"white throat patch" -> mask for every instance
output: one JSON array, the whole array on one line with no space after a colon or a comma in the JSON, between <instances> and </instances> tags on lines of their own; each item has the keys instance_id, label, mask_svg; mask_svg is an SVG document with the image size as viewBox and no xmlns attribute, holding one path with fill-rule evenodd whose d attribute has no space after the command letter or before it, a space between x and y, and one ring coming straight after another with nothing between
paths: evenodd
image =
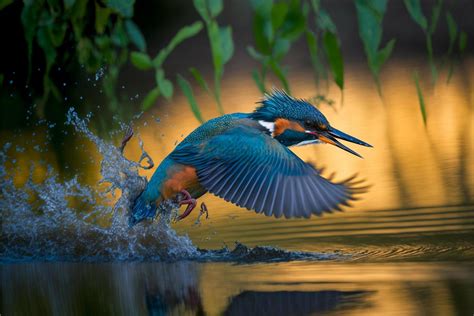
<instances>
[{"instance_id":1,"label":"white throat patch","mask_svg":"<svg viewBox=\"0 0 474 316\"><path fill-rule=\"evenodd\" d=\"M272 134L273 134L275 126L275 123L273 122L269 122L261 120L259 120L258 123L265 128Z\"/></svg>"},{"instance_id":2,"label":"white throat patch","mask_svg":"<svg viewBox=\"0 0 474 316\"><path fill-rule=\"evenodd\" d=\"M315 140L309 140L303 141L294 145L295 146L303 146L311 144L316 144L321 143L321 141L317 139L313 139Z\"/></svg>"}]
</instances>

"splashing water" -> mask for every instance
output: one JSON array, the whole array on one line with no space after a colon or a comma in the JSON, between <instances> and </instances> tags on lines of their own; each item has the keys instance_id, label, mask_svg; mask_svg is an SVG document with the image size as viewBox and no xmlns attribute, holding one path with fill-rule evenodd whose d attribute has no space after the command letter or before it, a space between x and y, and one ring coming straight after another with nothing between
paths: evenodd
<instances>
[{"instance_id":1,"label":"splashing water","mask_svg":"<svg viewBox=\"0 0 474 316\"><path fill-rule=\"evenodd\" d=\"M292 252L270 247L260 247L250 248L238 243L234 249L204 250L196 248L186 235L180 237L171 226L172 219L176 218L178 206L168 201L161 204L155 221L129 227L127 215L134 201L147 185L147 179L139 175L139 168L148 168L141 165L141 160L147 159L151 168L153 162L144 149L143 141L138 141L143 154L138 162L130 161L123 156L121 149L95 135L88 127L88 117L80 119L72 107L68 112L66 124L71 126L95 145L102 157L100 172L102 177L99 184L105 184L106 188L102 190L80 183L77 177L64 181L59 180L59 175L48 165L46 179L40 182L34 181L32 176L35 165L31 166L28 179L23 186L17 187L14 183L14 172L7 168L9 151L15 149L9 142L0 149L0 212L1 216L0 253L0 262L39 260L53 261L57 260L84 261L127 260L182 260L251 262L262 261L317 260L333 259L335 255L306 252ZM126 129L127 125L122 125L122 130Z\"/></svg>"},{"instance_id":2,"label":"splashing water","mask_svg":"<svg viewBox=\"0 0 474 316\"><path fill-rule=\"evenodd\" d=\"M153 223L128 227L127 213L136 197L141 193L146 184L146 179L138 175L139 163L127 160L115 146L99 138L88 129L87 120L80 119L74 110L70 108L66 124L73 126L75 130L93 142L102 156L100 172L102 177L100 182L109 185L106 189L96 193L97 189L79 183L76 177L61 183L53 168L49 167L46 179L40 183L34 183L31 174L25 185L19 188L14 185L13 176L7 170L8 155L11 145L7 143L0 151L0 184L1 192L0 206L2 221L0 255L3 261L40 259L39 260L110 260L176 259L196 257L198 251L187 236L180 236L169 226L177 207L169 203L163 206L157 219ZM121 194L117 199L116 194L118 190Z\"/></svg>"}]
</instances>

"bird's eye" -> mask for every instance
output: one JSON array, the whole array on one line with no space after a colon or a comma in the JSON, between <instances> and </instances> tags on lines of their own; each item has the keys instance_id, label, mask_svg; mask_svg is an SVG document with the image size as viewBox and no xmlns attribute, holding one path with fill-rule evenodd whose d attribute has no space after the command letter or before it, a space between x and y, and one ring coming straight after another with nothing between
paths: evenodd
<instances>
[{"instance_id":1,"label":"bird's eye","mask_svg":"<svg viewBox=\"0 0 474 316\"><path fill-rule=\"evenodd\" d=\"M305 123L305 125L310 126L312 126L313 125L311 121L310 120L306 120Z\"/></svg>"}]
</instances>

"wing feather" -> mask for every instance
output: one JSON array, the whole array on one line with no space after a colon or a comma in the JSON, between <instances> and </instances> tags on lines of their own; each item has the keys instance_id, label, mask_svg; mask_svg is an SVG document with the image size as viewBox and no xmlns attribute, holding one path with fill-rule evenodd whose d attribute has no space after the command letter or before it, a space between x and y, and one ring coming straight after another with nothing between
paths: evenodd
<instances>
[{"instance_id":1,"label":"wing feather","mask_svg":"<svg viewBox=\"0 0 474 316\"><path fill-rule=\"evenodd\" d=\"M271 137L257 130L247 126L237 126L198 144L189 143L178 146L170 157L180 163L195 166L199 182L212 193L239 206L270 216L292 218L307 217L337 210L341 210L341 205L348 205L349 201L354 199L354 195L365 192L367 188L360 186L360 182L352 178L339 182L333 182L321 176L319 171L311 165L304 162L287 148Z\"/></svg>"}]
</instances>

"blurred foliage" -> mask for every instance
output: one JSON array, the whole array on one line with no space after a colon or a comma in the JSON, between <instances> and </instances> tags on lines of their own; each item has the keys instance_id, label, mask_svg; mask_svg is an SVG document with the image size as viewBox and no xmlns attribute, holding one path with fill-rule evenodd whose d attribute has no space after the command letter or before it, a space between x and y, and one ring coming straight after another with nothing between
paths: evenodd
<instances>
[{"instance_id":1,"label":"blurred foliage","mask_svg":"<svg viewBox=\"0 0 474 316\"><path fill-rule=\"evenodd\" d=\"M75 47L75 59L90 73L106 71L102 82L105 93L109 100L109 108L114 112L118 111L118 101L115 89L118 76L121 66L127 62L129 46L133 45L142 51L146 51L146 42L140 30L132 20L133 14L134 0L109 0L101 1L79 0L25 0L21 15L21 19L28 48L29 75L31 72L31 64L33 49L35 43L42 49L46 63L43 80L43 95L38 107L38 114L42 117L45 104L51 95L57 99L61 99L61 93L51 78L50 73L52 67L57 64L67 63L70 58L70 49L64 54L57 54L60 49L66 47Z\"/></svg>"},{"instance_id":2,"label":"blurred foliage","mask_svg":"<svg viewBox=\"0 0 474 316\"><path fill-rule=\"evenodd\" d=\"M395 39L390 40L383 49L379 49L380 44L382 37L382 25L383 17L386 11L387 0L356 0L355 4L357 12L359 28L359 33L363 43L369 67L376 83L379 94L381 94L379 75L381 67L387 60L392 53L395 43Z\"/></svg>"},{"instance_id":3,"label":"blurred foliage","mask_svg":"<svg viewBox=\"0 0 474 316\"><path fill-rule=\"evenodd\" d=\"M43 91L37 107L39 117L43 115L45 103L51 97L61 101L62 95L51 75L51 70L54 65L77 63L91 73L99 74L102 78L103 89L111 112L120 112L125 107L120 107L116 89L117 81L122 66L130 61L138 71L153 71L155 75L155 87L148 92L142 103L142 110L150 109L161 95L169 101L173 96L175 89L171 78L177 74L167 75L164 70L164 63L179 44L206 29L213 66L213 82L212 87L196 67L191 67L189 71L197 86L214 98L219 112L223 113L221 94L221 84L224 74L224 67L231 59L234 53L234 45L231 26L220 26L217 20L224 9L224 0L193 0L194 8L202 20L181 28L166 46L153 57L147 51L147 44L141 30L133 21L135 0L24 0L21 17L27 48L30 75L33 54L39 48L43 53L46 67L43 71ZM319 0L249 0L253 15L253 45L247 46L247 52L260 66L252 71L252 77L261 93L266 92L270 73L274 75L287 92L292 93L288 78L288 67L283 63L294 43L303 38L306 42L313 69L318 95L315 100L319 103L334 104L321 93L321 83L325 82L327 88L330 75L340 90L344 90L344 61L336 25ZM368 65L381 95L380 72L395 47L395 38L382 45L383 22L388 0L354 0L358 20L359 34L363 44ZM410 16L425 34L428 59L433 84L437 81L439 67L436 63L432 42L440 17L444 16L449 34L449 47L445 55L450 67L447 83L451 77L453 66L452 55L457 54L462 55L467 48L467 34L458 27L455 19L449 11L442 14L444 0L436 0L428 17L424 15L420 0L404 0L404 4ZM175 80L186 98L194 115L200 122L204 121L193 92L193 86L182 76L178 74ZM422 115L426 123L425 104L416 71L413 77L417 89ZM8 9L14 0L0 0L0 10ZM0 73L0 86L4 77Z\"/></svg>"},{"instance_id":4,"label":"blurred foliage","mask_svg":"<svg viewBox=\"0 0 474 316\"><path fill-rule=\"evenodd\" d=\"M428 61L430 66L432 83L433 85L437 82L438 76L438 68L435 62L432 40L433 35L436 31L443 4L443 0L436 0L435 4L431 10L431 16L429 20L424 14L421 5L420 0L404 0L404 3L413 21L419 25L425 34L426 40L426 45L428 56ZM465 32L458 30L458 27L453 17L448 10L446 13L446 22L448 27L449 41L449 45L447 54L448 58L452 55L457 38L458 40L458 46L459 54L462 55L466 49L467 43L467 36ZM427 117L423 95L419 83L418 74L415 70L413 76L417 91L421 111L425 125L427 121ZM453 72L453 62L451 61L447 79L447 82L449 82Z\"/></svg>"},{"instance_id":5,"label":"blurred foliage","mask_svg":"<svg viewBox=\"0 0 474 316\"><path fill-rule=\"evenodd\" d=\"M148 70L153 69L155 72L155 77L156 87L149 92L144 99L142 106L143 110L149 109L156 101L160 94L169 100L172 98L174 90L173 82L166 78L163 68L163 63L172 51L181 43L187 39L196 35L202 30L203 26L202 22L195 22L194 24L184 27L180 30L177 33L168 44L167 46L160 50L158 54L152 59L147 53L141 52L132 52L130 57L133 65L140 70Z\"/></svg>"},{"instance_id":6,"label":"blurred foliage","mask_svg":"<svg viewBox=\"0 0 474 316\"><path fill-rule=\"evenodd\" d=\"M328 78L326 69L324 65L324 60L327 60L335 82L341 90L344 88L344 66L340 43L338 38L336 26L327 11L322 8L319 0L311 0L312 9L314 13L315 27L316 32L312 31L309 26L306 30L306 40L310 53L315 75L316 83L319 87L319 83L322 77L326 82ZM318 50L322 43L324 50Z\"/></svg>"},{"instance_id":7,"label":"blurred foliage","mask_svg":"<svg viewBox=\"0 0 474 316\"><path fill-rule=\"evenodd\" d=\"M436 65L434 59L434 55L432 41L432 36L436 30L443 3L443 0L437 0L431 11L431 17L428 21L422 10L420 0L404 0L405 5L411 17L422 29L425 34L426 38L426 44L428 55L428 60L430 65L431 71L432 80L433 84L437 82L438 73Z\"/></svg>"},{"instance_id":8,"label":"blurred foliage","mask_svg":"<svg viewBox=\"0 0 474 316\"><path fill-rule=\"evenodd\" d=\"M218 106L220 113L224 115L221 99L221 82L224 72L224 65L229 62L233 55L234 51L234 46L232 36L232 29L230 26L220 27L217 22L216 18L223 11L223 0L193 0L194 6L197 11L206 24L207 33L210 44L211 51L214 70L214 86L213 95ZM204 87L207 92L211 92L203 77L197 69L194 68L190 70L200 85Z\"/></svg>"},{"instance_id":9,"label":"blurred foliage","mask_svg":"<svg viewBox=\"0 0 474 316\"><path fill-rule=\"evenodd\" d=\"M265 84L266 76L268 71L272 71L280 81L286 91L290 93L290 86L287 79L287 71L282 65L282 60L288 52L292 43L298 39L304 32L308 11L308 7L305 2L303 6L299 0L292 0L288 2L278 2L276 3L272 0L250 0L254 13L253 30L255 42L255 49L252 45L246 48L251 57L258 61L261 65L260 71L254 71L252 76L262 93L266 91Z\"/></svg>"}]
</instances>

